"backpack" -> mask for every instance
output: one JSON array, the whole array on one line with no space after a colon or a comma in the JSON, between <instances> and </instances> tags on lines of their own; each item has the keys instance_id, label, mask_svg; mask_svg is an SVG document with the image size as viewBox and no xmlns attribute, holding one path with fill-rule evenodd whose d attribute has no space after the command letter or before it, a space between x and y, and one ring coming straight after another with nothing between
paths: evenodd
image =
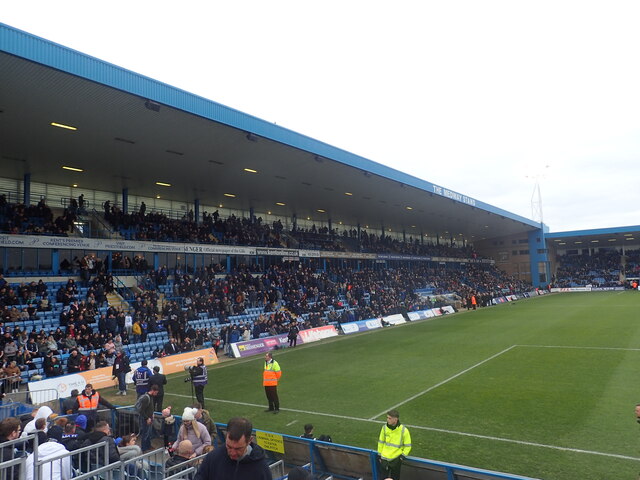
<instances>
[{"instance_id":1,"label":"backpack","mask_svg":"<svg viewBox=\"0 0 640 480\"><path fill-rule=\"evenodd\" d=\"M333 443L332 439L330 435L323 435L325 434L318 436L318 440L320 441Z\"/></svg>"}]
</instances>

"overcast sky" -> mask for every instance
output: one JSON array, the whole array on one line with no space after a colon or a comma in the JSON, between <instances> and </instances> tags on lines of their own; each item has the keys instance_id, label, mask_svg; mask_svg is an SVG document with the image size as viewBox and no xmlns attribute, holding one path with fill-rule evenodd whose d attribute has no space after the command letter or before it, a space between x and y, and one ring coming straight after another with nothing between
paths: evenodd
<instances>
[{"instance_id":1,"label":"overcast sky","mask_svg":"<svg viewBox=\"0 0 640 480\"><path fill-rule=\"evenodd\" d=\"M61 2L22 0L2 3L0 21L7 24L277 124L517 214L536 219L530 205L537 177L541 187L544 222L554 231L640 225L640 1L399 1L266 1L76 1Z\"/></svg>"}]
</instances>

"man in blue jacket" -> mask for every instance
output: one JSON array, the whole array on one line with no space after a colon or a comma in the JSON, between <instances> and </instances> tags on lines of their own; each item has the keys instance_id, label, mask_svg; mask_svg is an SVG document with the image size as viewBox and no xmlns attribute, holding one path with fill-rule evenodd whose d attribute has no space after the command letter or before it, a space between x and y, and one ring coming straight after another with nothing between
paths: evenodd
<instances>
[{"instance_id":1,"label":"man in blue jacket","mask_svg":"<svg viewBox=\"0 0 640 480\"><path fill-rule=\"evenodd\" d=\"M148 392L150 388L150 379L152 375L151 370L147 366L148 363L147 360L142 360L141 366L137 368L134 372L133 376L133 380L136 386L136 392L138 398Z\"/></svg>"},{"instance_id":2,"label":"man in blue jacket","mask_svg":"<svg viewBox=\"0 0 640 480\"><path fill-rule=\"evenodd\" d=\"M225 445L220 447L206 455L193 480L272 480L272 476L262 448L253 442L252 423L246 418L236 417L228 421Z\"/></svg>"}]
</instances>

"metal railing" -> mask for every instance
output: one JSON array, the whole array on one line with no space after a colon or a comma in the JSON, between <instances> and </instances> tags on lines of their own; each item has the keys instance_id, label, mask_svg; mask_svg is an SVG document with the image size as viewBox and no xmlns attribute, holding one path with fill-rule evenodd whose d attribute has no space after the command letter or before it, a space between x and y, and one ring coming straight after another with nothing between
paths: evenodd
<instances>
[{"instance_id":1,"label":"metal railing","mask_svg":"<svg viewBox=\"0 0 640 480\"><path fill-rule=\"evenodd\" d=\"M0 444L0 480L12 480L17 478L24 479L26 474L27 445L32 442L37 449L37 435L33 434L26 437L19 438L5 442ZM11 452L10 456L7 452Z\"/></svg>"}]
</instances>

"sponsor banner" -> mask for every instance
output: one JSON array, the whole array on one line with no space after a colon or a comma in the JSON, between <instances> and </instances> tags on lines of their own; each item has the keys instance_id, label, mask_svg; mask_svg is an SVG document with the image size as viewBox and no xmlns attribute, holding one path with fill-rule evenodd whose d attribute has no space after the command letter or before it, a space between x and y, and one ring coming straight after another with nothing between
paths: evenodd
<instances>
[{"instance_id":1,"label":"sponsor banner","mask_svg":"<svg viewBox=\"0 0 640 480\"><path fill-rule=\"evenodd\" d=\"M373 318L371 319L358 321L341 324L341 328L345 334L350 334L359 332L372 330L382 328L382 323L380 318Z\"/></svg>"},{"instance_id":2,"label":"sponsor banner","mask_svg":"<svg viewBox=\"0 0 640 480\"><path fill-rule=\"evenodd\" d=\"M577 292L589 292L593 289L592 288L589 284L589 286L579 287L571 287L557 288L553 288L552 287L551 292L556 293Z\"/></svg>"},{"instance_id":3,"label":"sponsor banner","mask_svg":"<svg viewBox=\"0 0 640 480\"><path fill-rule=\"evenodd\" d=\"M455 309L450 305L448 305L441 308L442 311L447 314L451 314L455 313Z\"/></svg>"},{"instance_id":4,"label":"sponsor banner","mask_svg":"<svg viewBox=\"0 0 640 480\"><path fill-rule=\"evenodd\" d=\"M241 357L245 357L268 352L276 348L280 348L288 346L288 341L287 334L281 334L279 335L256 339L242 342L238 342L231 344L234 357L238 358Z\"/></svg>"},{"instance_id":5,"label":"sponsor banner","mask_svg":"<svg viewBox=\"0 0 640 480\"><path fill-rule=\"evenodd\" d=\"M165 242L148 242L113 239L92 239L72 237L42 236L14 235L0 235L0 246L30 248L44 248L89 250L102 251L109 250L147 252L196 253L242 255L255 255L256 249L252 247L189 244Z\"/></svg>"},{"instance_id":6,"label":"sponsor banner","mask_svg":"<svg viewBox=\"0 0 640 480\"><path fill-rule=\"evenodd\" d=\"M422 320L422 319L433 318L435 315L432 309L429 310L417 311L412 312L408 312L408 316L411 321Z\"/></svg>"},{"instance_id":7,"label":"sponsor banner","mask_svg":"<svg viewBox=\"0 0 640 480\"><path fill-rule=\"evenodd\" d=\"M131 240L109 239L92 239L72 237L13 235L0 235L0 246L7 247L68 249L77 250L110 251L156 252L175 253L192 253L253 256L259 255L312 258L329 258L389 260L428 261L467 263L495 263L494 260L482 259L471 259L428 257L410 255L378 254L350 252L337 252L310 250L303 250L233 246L192 244L187 244L171 242L147 242Z\"/></svg>"},{"instance_id":8,"label":"sponsor banner","mask_svg":"<svg viewBox=\"0 0 640 480\"><path fill-rule=\"evenodd\" d=\"M73 389L83 390L86 384L91 384L97 390L117 386L117 380L112 377L112 366L98 369L85 371L38 381L32 381L28 383L29 391L48 390L58 391L58 398L65 398L70 396ZM203 357L206 365L210 366L219 362L213 349L203 349L195 351L149 360L147 366L151 369L156 365L160 367L161 373L168 374L184 371L184 365L195 365L198 357ZM138 362L131 365L132 371L127 376L127 382L132 384L132 372L142 364ZM50 400L56 399L56 395L52 392Z\"/></svg>"},{"instance_id":9,"label":"sponsor banner","mask_svg":"<svg viewBox=\"0 0 640 480\"><path fill-rule=\"evenodd\" d=\"M391 325L396 325L406 323L406 321L402 314L394 314L383 318L382 320L387 323Z\"/></svg>"},{"instance_id":10,"label":"sponsor banner","mask_svg":"<svg viewBox=\"0 0 640 480\"><path fill-rule=\"evenodd\" d=\"M590 290L593 291L623 291L624 289L625 288L621 286L618 286L614 287L594 287Z\"/></svg>"},{"instance_id":11,"label":"sponsor banner","mask_svg":"<svg viewBox=\"0 0 640 480\"><path fill-rule=\"evenodd\" d=\"M339 335L334 325L328 325L326 326L308 329L303 330L299 332L299 336L302 340L302 343L309 343L332 337Z\"/></svg>"},{"instance_id":12,"label":"sponsor banner","mask_svg":"<svg viewBox=\"0 0 640 480\"><path fill-rule=\"evenodd\" d=\"M305 258L320 258L322 252L318 250L299 250L299 256Z\"/></svg>"},{"instance_id":13,"label":"sponsor banner","mask_svg":"<svg viewBox=\"0 0 640 480\"><path fill-rule=\"evenodd\" d=\"M256 255L279 256L292 256L296 257L299 255L298 250L287 249L277 248L259 248L258 246L255 250Z\"/></svg>"}]
</instances>

